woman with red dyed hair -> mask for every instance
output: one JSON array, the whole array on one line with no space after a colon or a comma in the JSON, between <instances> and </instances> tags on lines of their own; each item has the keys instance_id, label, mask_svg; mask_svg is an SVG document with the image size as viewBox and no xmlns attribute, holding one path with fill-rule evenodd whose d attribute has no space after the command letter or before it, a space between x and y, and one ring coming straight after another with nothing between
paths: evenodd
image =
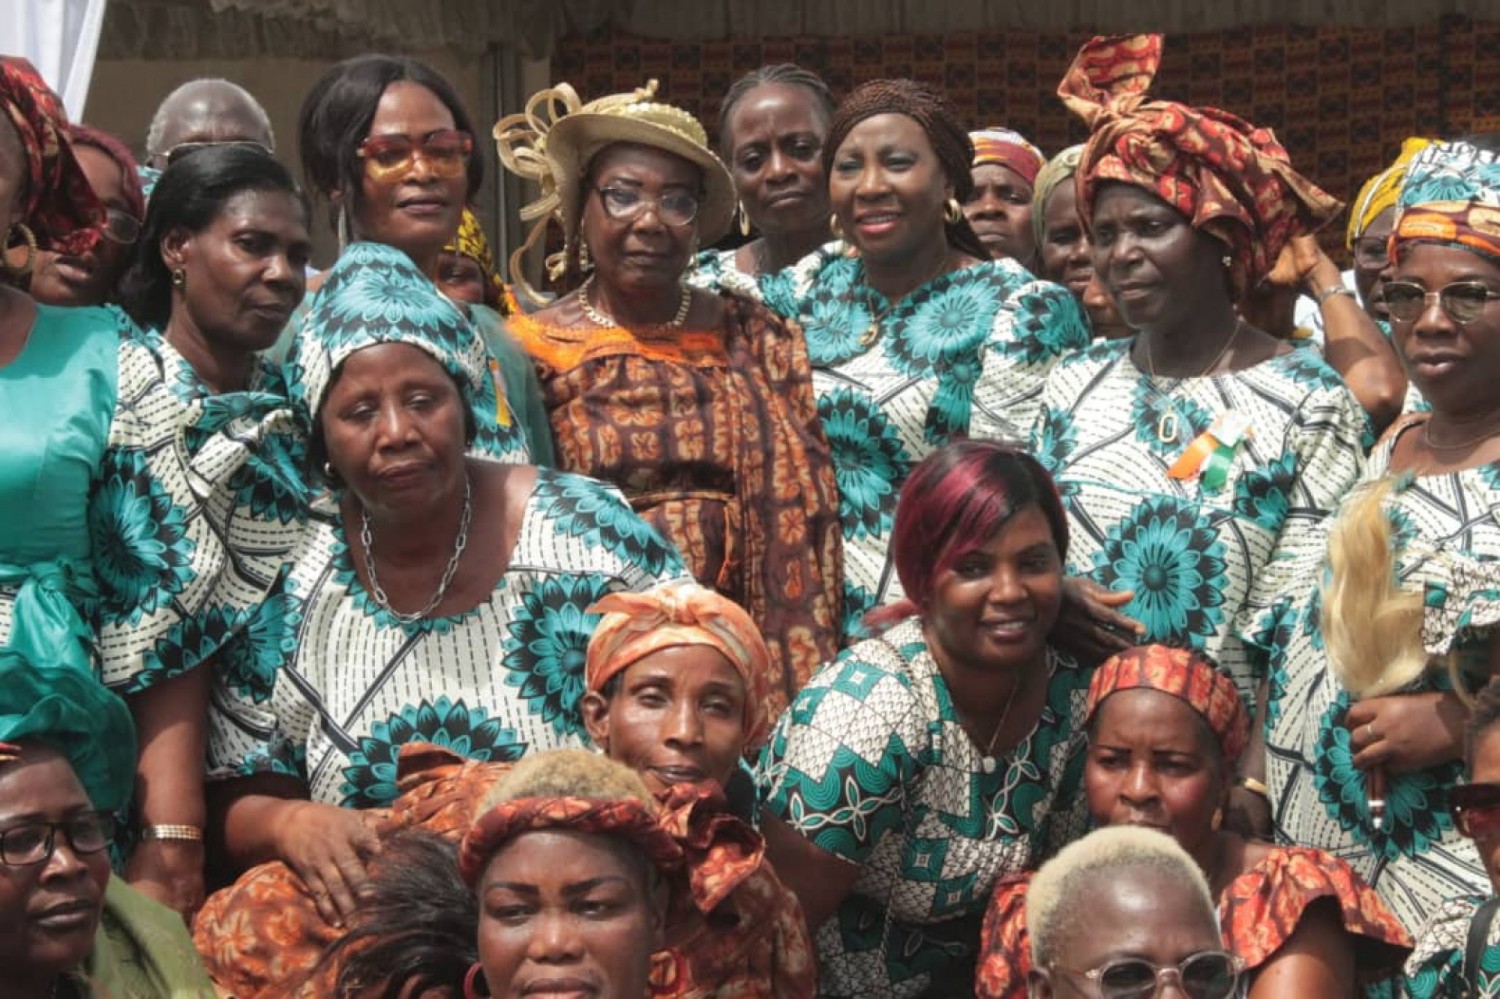
<instances>
[{"instance_id":1,"label":"woman with red dyed hair","mask_svg":"<svg viewBox=\"0 0 1500 999\"><path fill-rule=\"evenodd\" d=\"M782 716L761 759L759 779L766 794L765 832L769 854L783 882L798 894L819 954L821 996L972 995L975 944L987 897L1000 876L1033 868L1048 851L1081 831L1082 720L1089 673L1049 644L1061 603L1068 524L1051 478L1032 457L1000 444L966 440L940 449L917 466L904 486L895 517L891 554L908 600L871 616L890 627L821 669Z\"/></svg>"}]
</instances>

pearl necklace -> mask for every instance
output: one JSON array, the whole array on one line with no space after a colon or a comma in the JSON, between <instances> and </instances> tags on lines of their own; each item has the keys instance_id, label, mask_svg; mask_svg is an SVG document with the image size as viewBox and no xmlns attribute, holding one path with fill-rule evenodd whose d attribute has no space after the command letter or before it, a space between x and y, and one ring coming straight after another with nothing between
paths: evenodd
<instances>
[{"instance_id":1,"label":"pearl necklace","mask_svg":"<svg viewBox=\"0 0 1500 999\"><path fill-rule=\"evenodd\" d=\"M597 326L608 328L620 327L624 325L612 317L595 309L589 301L589 293L596 276L591 274L578 290L578 301L584 316ZM673 318L667 322L656 324L645 324L664 328L680 328L685 322L692 305L692 289L684 285L681 289L681 296L677 310Z\"/></svg>"},{"instance_id":2,"label":"pearl necklace","mask_svg":"<svg viewBox=\"0 0 1500 999\"><path fill-rule=\"evenodd\" d=\"M422 609L414 613L402 613L393 608L378 579L373 549L373 538L367 509L361 508L361 524L360 539L372 595L379 606L403 624L411 624L423 619L443 601L458 567L462 554L465 549L472 515L472 490L471 481L466 471L464 500L459 528L454 547L436 591Z\"/></svg>"}]
</instances>

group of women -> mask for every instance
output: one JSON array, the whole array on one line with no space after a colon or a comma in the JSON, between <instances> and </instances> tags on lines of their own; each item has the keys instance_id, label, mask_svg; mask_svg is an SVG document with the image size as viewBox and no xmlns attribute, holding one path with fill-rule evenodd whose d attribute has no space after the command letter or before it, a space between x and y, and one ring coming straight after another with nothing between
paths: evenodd
<instances>
[{"instance_id":1,"label":"group of women","mask_svg":"<svg viewBox=\"0 0 1500 999\"><path fill-rule=\"evenodd\" d=\"M311 199L259 142L198 142L166 155L148 202L119 143L72 124L26 66L0 61L0 204L10 225L0 295L0 396L14 412L0 483L0 888L16 900L2 946L25 980L17 994L307 995L1146 996L1170 982L1195 998L1494 992L1469 941L1500 940L1483 903L1500 871L1500 783L1490 752L1500 591L1500 426L1489 380L1500 321L1500 156L1484 138L1413 146L1357 199L1356 292L1310 238L1341 206L1294 169L1272 133L1223 111L1150 98L1161 37L1123 35L1086 44L1058 89L1091 138L1050 160L1014 131L967 132L939 93L908 80L872 81L837 103L817 76L791 65L758 69L725 94L715 154L703 125L647 87L586 102L564 83L494 127L503 164L538 185L534 230L501 283L467 202L481 182L475 127L448 81L415 60L366 55L337 65L309 94L300 119L304 175L341 239L337 261L309 279ZM1322 314L1320 338L1296 337L1275 304L1301 287ZM555 222L561 234L538 282L534 257ZM743 245L712 250L739 222Z\"/></svg>"}]
</instances>

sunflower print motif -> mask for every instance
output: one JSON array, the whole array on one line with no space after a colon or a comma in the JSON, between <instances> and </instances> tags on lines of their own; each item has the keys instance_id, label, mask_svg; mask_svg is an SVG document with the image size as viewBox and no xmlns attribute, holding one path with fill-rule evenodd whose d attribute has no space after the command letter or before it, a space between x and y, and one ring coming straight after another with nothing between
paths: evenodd
<instances>
[{"instance_id":1,"label":"sunflower print motif","mask_svg":"<svg viewBox=\"0 0 1500 999\"><path fill-rule=\"evenodd\" d=\"M557 473L539 478L534 495L548 513L557 532L603 548L612 554L644 566L652 573L682 572L680 556L614 492L596 481L579 475Z\"/></svg>"},{"instance_id":2,"label":"sunflower print motif","mask_svg":"<svg viewBox=\"0 0 1500 999\"><path fill-rule=\"evenodd\" d=\"M1479 963L1477 989L1463 979L1469 931L1479 909L1488 899L1487 895L1465 894L1444 901L1422 928L1405 968L1404 995L1417 999L1489 999L1500 996L1500 919L1491 923Z\"/></svg>"},{"instance_id":3,"label":"sunflower print motif","mask_svg":"<svg viewBox=\"0 0 1500 999\"><path fill-rule=\"evenodd\" d=\"M887 536L892 528L899 485L909 472L912 464L898 433L890 424L883 412L861 393L845 387L819 397L819 414L832 451L839 490L841 516L846 537Z\"/></svg>"},{"instance_id":4,"label":"sunflower print motif","mask_svg":"<svg viewBox=\"0 0 1500 999\"><path fill-rule=\"evenodd\" d=\"M609 591L602 580L586 577L546 580L541 587L527 594L517 610L505 643L504 663L509 672L504 682L517 688L534 713L553 726L558 734L582 735L583 728L578 706L584 692L584 667L589 639L600 617L586 610Z\"/></svg>"},{"instance_id":5,"label":"sunflower print motif","mask_svg":"<svg viewBox=\"0 0 1500 999\"><path fill-rule=\"evenodd\" d=\"M94 566L102 585L101 614L123 624L133 625L168 606L173 597L182 593L194 577L195 541L188 537L188 513L150 472L145 455L135 450L112 449L106 453L91 502L90 527Z\"/></svg>"}]
</instances>

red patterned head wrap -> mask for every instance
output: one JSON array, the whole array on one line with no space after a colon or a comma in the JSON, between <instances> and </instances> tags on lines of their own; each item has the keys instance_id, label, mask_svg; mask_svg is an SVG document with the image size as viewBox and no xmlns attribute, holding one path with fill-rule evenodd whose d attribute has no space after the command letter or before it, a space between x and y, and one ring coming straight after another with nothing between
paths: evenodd
<instances>
[{"instance_id":1,"label":"red patterned head wrap","mask_svg":"<svg viewBox=\"0 0 1500 999\"><path fill-rule=\"evenodd\" d=\"M1245 748L1249 737L1249 719L1242 700L1231 678L1217 669L1195 652L1158 645L1147 645L1128 649L1108 659L1096 671L1089 687L1085 725L1091 725L1101 704L1111 695L1120 691L1140 688L1157 690L1185 701L1202 716L1218 739L1225 760L1234 763Z\"/></svg>"},{"instance_id":2,"label":"red patterned head wrap","mask_svg":"<svg viewBox=\"0 0 1500 999\"><path fill-rule=\"evenodd\" d=\"M1241 298L1271 272L1283 247L1296 235L1312 232L1339 213L1341 204L1293 169L1286 152L1271 130L1252 125L1237 116L1212 107L1195 108L1174 102L1149 100L1145 94L1162 60L1161 34L1098 36L1083 46L1058 88L1059 97L1092 128L1076 175L1079 210L1087 220L1091 216L1094 195L1100 182L1119 181L1150 191L1189 219L1190 223L1227 244L1231 254L1230 273L1237 298Z\"/></svg>"},{"instance_id":3,"label":"red patterned head wrap","mask_svg":"<svg viewBox=\"0 0 1500 999\"><path fill-rule=\"evenodd\" d=\"M973 165L995 164L1009 168L1024 179L1028 185L1034 185L1037 175L1046 162L1046 157L1037 147L1018 132L998 126L993 126L987 129L969 133L975 149Z\"/></svg>"},{"instance_id":4,"label":"red patterned head wrap","mask_svg":"<svg viewBox=\"0 0 1500 999\"><path fill-rule=\"evenodd\" d=\"M745 686L744 719L746 749L758 748L767 733L770 659L764 640L748 614L735 603L713 591L692 582L670 582L641 593L611 593L588 609L604 615L589 642L585 672L587 690L598 692L614 677L650 653L671 647L699 645L713 647L726 657L743 678Z\"/></svg>"},{"instance_id":5,"label":"red patterned head wrap","mask_svg":"<svg viewBox=\"0 0 1500 999\"><path fill-rule=\"evenodd\" d=\"M66 130L69 124L61 102L27 60L10 57L0 58L0 106L19 135L27 166L26 191L22 221L33 231L41 247L70 255L82 255L92 248L102 234L103 210L76 160Z\"/></svg>"}]
</instances>

